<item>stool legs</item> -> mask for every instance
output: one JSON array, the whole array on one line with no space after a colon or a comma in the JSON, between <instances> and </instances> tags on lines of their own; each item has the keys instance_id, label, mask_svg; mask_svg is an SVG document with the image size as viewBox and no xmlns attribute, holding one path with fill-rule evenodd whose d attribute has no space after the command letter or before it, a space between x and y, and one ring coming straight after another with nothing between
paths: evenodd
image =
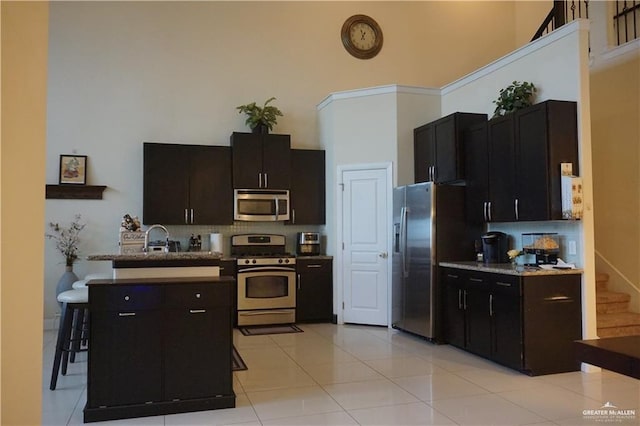
<instances>
[{"instance_id":1,"label":"stool legs","mask_svg":"<svg viewBox=\"0 0 640 426\"><path fill-rule=\"evenodd\" d=\"M86 303L68 303L64 302L62 308L60 323L57 339L53 366L50 385L50 390L55 390L57 383L58 373L66 375L69 362L74 362L76 352L85 351L81 346L82 340L88 338L87 324L89 313Z\"/></svg>"},{"instance_id":2,"label":"stool legs","mask_svg":"<svg viewBox=\"0 0 640 426\"><path fill-rule=\"evenodd\" d=\"M68 353L65 349L65 342L68 342L71 336L71 332L73 320L74 311L67 303L63 303L60 324L58 332L55 354L50 385L50 390L55 390L57 382L58 373L60 369L61 362L63 359L63 352L64 354L64 373L66 373L66 364Z\"/></svg>"}]
</instances>

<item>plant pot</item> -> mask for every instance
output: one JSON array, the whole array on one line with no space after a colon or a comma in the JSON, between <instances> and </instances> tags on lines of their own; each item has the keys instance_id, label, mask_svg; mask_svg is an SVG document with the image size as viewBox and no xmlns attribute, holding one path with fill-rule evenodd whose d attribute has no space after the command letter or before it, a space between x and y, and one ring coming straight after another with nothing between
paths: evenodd
<instances>
[{"instance_id":1,"label":"plant pot","mask_svg":"<svg viewBox=\"0 0 640 426\"><path fill-rule=\"evenodd\" d=\"M66 266L65 273L61 277L58 282L56 286L56 299L59 294L63 292L71 289L74 282L78 280L77 275L73 271L73 266ZM61 308L62 304L58 303Z\"/></svg>"},{"instance_id":2,"label":"plant pot","mask_svg":"<svg viewBox=\"0 0 640 426\"><path fill-rule=\"evenodd\" d=\"M259 123L261 124L257 124L252 130L252 133L255 134L268 134L269 132L269 127L265 124Z\"/></svg>"}]
</instances>

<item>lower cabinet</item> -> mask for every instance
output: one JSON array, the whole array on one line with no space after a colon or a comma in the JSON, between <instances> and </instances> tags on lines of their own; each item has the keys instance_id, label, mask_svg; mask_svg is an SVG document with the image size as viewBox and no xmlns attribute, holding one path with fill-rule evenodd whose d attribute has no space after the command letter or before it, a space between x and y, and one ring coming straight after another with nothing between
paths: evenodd
<instances>
[{"instance_id":1,"label":"lower cabinet","mask_svg":"<svg viewBox=\"0 0 640 426\"><path fill-rule=\"evenodd\" d=\"M442 273L445 285L445 335L448 343L512 368L533 375L548 374L579 370L579 365L573 355L572 342L581 338L581 275L531 275L523 276L483 272L444 267Z\"/></svg>"},{"instance_id":2,"label":"lower cabinet","mask_svg":"<svg viewBox=\"0 0 640 426\"><path fill-rule=\"evenodd\" d=\"M296 260L297 281L296 286L296 322L331 322L333 317L333 286L332 259L319 259L298 257Z\"/></svg>"},{"instance_id":3,"label":"lower cabinet","mask_svg":"<svg viewBox=\"0 0 640 426\"><path fill-rule=\"evenodd\" d=\"M174 413L235 407L235 395L233 391L231 366L232 336L231 315L233 280L226 278L209 279L186 279L164 280L160 283L130 283L134 280L113 280L111 284L97 284L88 287L91 314L87 393L87 404L84 410L84 422L90 422Z\"/></svg>"}]
</instances>

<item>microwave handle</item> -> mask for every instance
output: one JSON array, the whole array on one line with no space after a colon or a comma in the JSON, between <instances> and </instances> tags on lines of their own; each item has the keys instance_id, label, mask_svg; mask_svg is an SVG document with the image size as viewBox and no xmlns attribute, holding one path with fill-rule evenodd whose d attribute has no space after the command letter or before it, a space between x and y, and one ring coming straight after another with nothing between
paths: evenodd
<instances>
[{"instance_id":1,"label":"microwave handle","mask_svg":"<svg viewBox=\"0 0 640 426\"><path fill-rule=\"evenodd\" d=\"M275 206L275 218L276 222L278 220L279 212L279 200L277 196L274 198Z\"/></svg>"}]
</instances>

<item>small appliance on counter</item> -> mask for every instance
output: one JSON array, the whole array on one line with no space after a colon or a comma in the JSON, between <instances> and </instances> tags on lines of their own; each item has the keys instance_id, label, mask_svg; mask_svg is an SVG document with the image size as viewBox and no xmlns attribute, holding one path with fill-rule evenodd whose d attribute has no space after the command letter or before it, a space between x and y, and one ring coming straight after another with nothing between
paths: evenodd
<instances>
[{"instance_id":1,"label":"small appliance on counter","mask_svg":"<svg viewBox=\"0 0 640 426\"><path fill-rule=\"evenodd\" d=\"M316 232L299 232L297 235L297 247L296 251L298 255L320 255L320 233Z\"/></svg>"},{"instance_id":2,"label":"small appliance on counter","mask_svg":"<svg viewBox=\"0 0 640 426\"><path fill-rule=\"evenodd\" d=\"M524 233L522 236L522 246L525 254L535 254L535 264L538 265L551 264L555 265L558 261L559 247L559 237L557 233Z\"/></svg>"},{"instance_id":3,"label":"small appliance on counter","mask_svg":"<svg viewBox=\"0 0 640 426\"><path fill-rule=\"evenodd\" d=\"M481 236L483 251L483 261L485 264L498 263L509 263L508 253L507 255L508 247L508 239L506 234L502 232L490 231Z\"/></svg>"}]
</instances>

